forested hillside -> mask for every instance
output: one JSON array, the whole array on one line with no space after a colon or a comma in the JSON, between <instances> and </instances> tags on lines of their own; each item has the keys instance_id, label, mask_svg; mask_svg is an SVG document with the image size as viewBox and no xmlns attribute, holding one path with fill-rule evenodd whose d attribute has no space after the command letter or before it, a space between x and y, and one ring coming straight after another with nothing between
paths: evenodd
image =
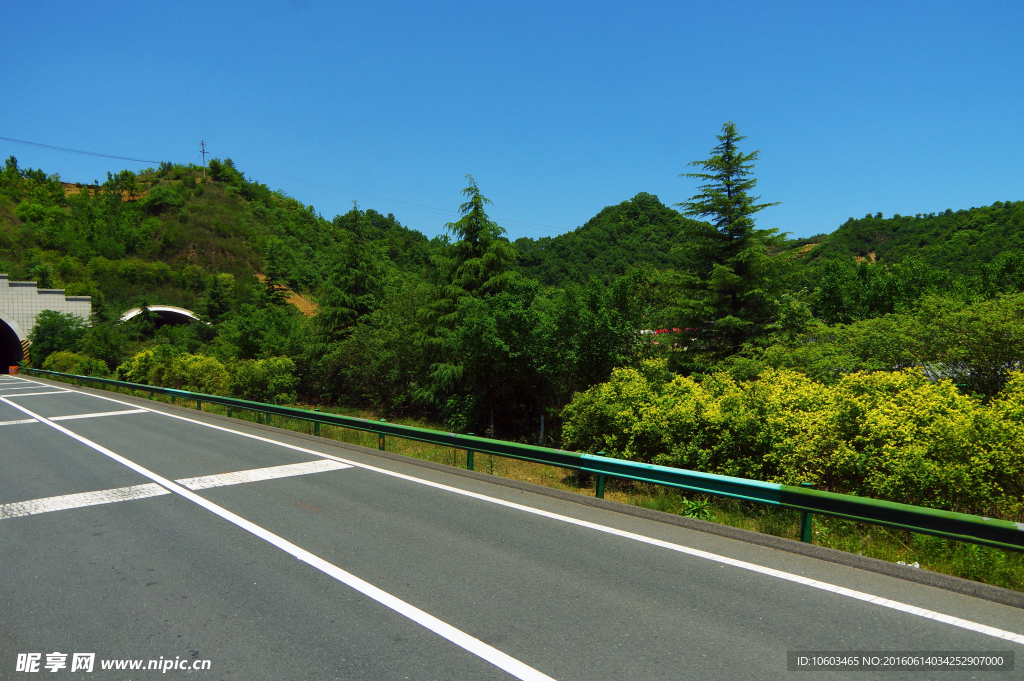
<instances>
[{"instance_id":1,"label":"forested hillside","mask_svg":"<svg viewBox=\"0 0 1024 681\"><path fill-rule=\"evenodd\" d=\"M173 165L108 175L104 183L74 186L9 159L0 175L0 272L94 298L94 318L87 324L52 312L41 315L33 334L32 362L50 368L271 401L340 405L443 422L445 427L723 473L797 482L950 508L1024 518L1022 492L993 470L1024 471L1024 451L1007 439L1023 393L1014 372L1024 368L1024 201L911 217L851 219L833 233L799 241L757 226L752 168L758 152L741 153L735 126L727 123L709 160L698 162L699 193L674 210L645 192L603 210L575 231L554 238L509 240L488 214L485 193L470 176L449 235L431 240L386 215L357 207L329 220L299 201L249 180L229 161L212 160L208 169ZM209 324L163 325L148 309L126 324L116 318L130 306L176 304L198 312ZM314 305L303 312L286 302L287 289L304 294ZM897 428L903 413L922 415L910 431ZM1001 490L988 507L970 490ZM935 440L940 427L960 438Z\"/></svg>"},{"instance_id":2,"label":"forested hillside","mask_svg":"<svg viewBox=\"0 0 1024 681\"><path fill-rule=\"evenodd\" d=\"M238 297L246 302L258 286L257 273L266 274L297 289L310 290L320 282L331 260L332 249L345 240L381 242L389 256L409 267L422 269L427 264L429 245L423 234L403 228L393 217L356 209L329 222L308 207L259 183L249 182L230 162L211 161L206 182L201 168L169 165L135 174L128 170L109 175L101 185L66 184L40 170L20 169L12 156L0 174L0 270L15 278L39 280L41 286L60 286L73 295L93 295L98 303L119 311L145 300L193 308L202 296L205 279L214 272L233 275Z\"/></svg>"},{"instance_id":3,"label":"forested hillside","mask_svg":"<svg viewBox=\"0 0 1024 681\"><path fill-rule=\"evenodd\" d=\"M880 214L859 219L851 218L833 233L822 239L822 244L806 255L809 261L839 257L876 259L885 263L897 263L913 256L932 268L965 275L979 275L983 264L990 263L1004 253L1024 251L1024 201L1006 201L984 207L909 216L895 215L886 219Z\"/></svg>"}]
</instances>

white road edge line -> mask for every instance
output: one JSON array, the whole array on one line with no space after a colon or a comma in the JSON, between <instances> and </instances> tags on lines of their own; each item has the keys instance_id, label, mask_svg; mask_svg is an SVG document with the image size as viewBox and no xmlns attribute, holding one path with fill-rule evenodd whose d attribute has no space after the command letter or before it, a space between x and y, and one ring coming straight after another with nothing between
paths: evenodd
<instances>
[{"instance_id":1,"label":"white road edge line","mask_svg":"<svg viewBox=\"0 0 1024 681\"><path fill-rule=\"evenodd\" d=\"M524 681L555 681L554 679L491 646L311 553L273 533L249 521L120 455L10 401L4 396L0 400L146 477L169 491L177 494L284 551L405 617L413 621L495 666Z\"/></svg>"},{"instance_id":2,"label":"white road edge line","mask_svg":"<svg viewBox=\"0 0 1024 681\"><path fill-rule=\"evenodd\" d=\"M126 410L103 412L89 413L63 416L49 417L50 421L58 421L80 419L101 417L122 415L144 413L149 413L151 410L143 409Z\"/></svg>"},{"instance_id":3,"label":"white road edge line","mask_svg":"<svg viewBox=\"0 0 1024 681\"><path fill-rule=\"evenodd\" d=\"M689 547L546 511L504 500L395 472L264 437L153 409L147 409L164 416L317 456L386 475L513 509L659 547L785 580L887 608L1017 643L1024 644L1024 635L1016 633L844 587ZM137 406L110 397L88 393L81 394L129 406Z\"/></svg>"},{"instance_id":4,"label":"white road edge line","mask_svg":"<svg viewBox=\"0 0 1024 681\"><path fill-rule=\"evenodd\" d=\"M154 483L68 495L57 496L0 505L0 520L57 511L152 497L169 494L169 491Z\"/></svg>"}]
</instances>

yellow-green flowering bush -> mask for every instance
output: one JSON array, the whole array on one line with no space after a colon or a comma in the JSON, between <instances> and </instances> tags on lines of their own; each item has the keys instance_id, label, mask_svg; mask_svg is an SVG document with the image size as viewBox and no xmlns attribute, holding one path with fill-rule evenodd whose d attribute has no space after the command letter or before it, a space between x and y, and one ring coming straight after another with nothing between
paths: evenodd
<instances>
[{"instance_id":1,"label":"yellow-green flowering bush","mask_svg":"<svg viewBox=\"0 0 1024 681\"><path fill-rule=\"evenodd\" d=\"M564 447L589 452L605 451L608 456L780 483L814 482L819 489L965 512L1020 518L1024 509L1024 425L1024 374L1015 374L1005 389L988 405L961 393L949 381L933 382L916 371L853 373L828 386L791 370L765 370L757 380L740 382L723 372L698 380L666 374L663 361L653 360L639 369L616 369L609 381L577 395L564 412Z\"/></svg>"}]
</instances>

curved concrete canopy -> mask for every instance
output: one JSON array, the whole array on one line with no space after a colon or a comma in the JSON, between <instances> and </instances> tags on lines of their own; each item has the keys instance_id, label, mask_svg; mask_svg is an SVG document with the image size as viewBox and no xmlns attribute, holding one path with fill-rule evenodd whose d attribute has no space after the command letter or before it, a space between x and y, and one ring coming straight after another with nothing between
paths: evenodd
<instances>
[{"instance_id":1,"label":"curved concrete canopy","mask_svg":"<svg viewBox=\"0 0 1024 681\"><path fill-rule=\"evenodd\" d=\"M15 321L13 317L7 314L0 308L0 321L8 326L17 336L20 341L28 341L28 337L24 332L21 326Z\"/></svg>"},{"instance_id":2,"label":"curved concrete canopy","mask_svg":"<svg viewBox=\"0 0 1024 681\"><path fill-rule=\"evenodd\" d=\"M148 307L150 311L156 314L166 323L179 324L194 321L201 321L194 312L186 309L172 306L158 305L153 305ZM134 308L121 315L120 321L124 322L129 320L141 313L141 308Z\"/></svg>"}]
</instances>

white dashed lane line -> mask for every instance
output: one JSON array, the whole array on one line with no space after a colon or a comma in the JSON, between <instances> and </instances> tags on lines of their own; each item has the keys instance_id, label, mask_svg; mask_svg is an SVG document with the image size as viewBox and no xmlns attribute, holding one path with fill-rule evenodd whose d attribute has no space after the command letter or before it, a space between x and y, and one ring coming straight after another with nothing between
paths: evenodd
<instances>
[{"instance_id":1,"label":"white dashed lane line","mask_svg":"<svg viewBox=\"0 0 1024 681\"><path fill-rule=\"evenodd\" d=\"M151 413L151 410L141 409L102 412L61 416L47 417L53 421L59 421L90 418L123 415L134 414ZM40 423L34 419L20 419L22 420L0 421L0 426Z\"/></svg>"},{"instance_id":2,"label":"white dashed lane line","mask_svg":"<svg viewBox=\"0 0 1024 681\"><path fill-rule=\"evenodd\" d=\"M0 520L51 512L152 497L170 493L166 489L155 484L140 485L83 493L51 497L0 505ZM182 479L174 481L191 491L309 474L349 468L353 466L327 460L309 462L248 470L222 474Z\"/></svg>"},{"instance_id":3,"label":"white dashed lane line","mask_svg":"<svg viewBox=\"0 0 1024 681\"><path fill-rule=\"evenodd\" d=\"M50 512L132 500L170 494L168 490L154 483L85 493L51 497L22 502L0 505L0 519L16 518Z\"/></svg>"},{"instance_id":4,"label":"white dashed lane line","mask_svg":"<svg viewBox=\"0 0 1024 681\"><path fill-rule=\"evenodd\" d=\"M240 484L327 471L345 469L353 466L328 460L316 461L263 468L216 475L204 476L176 480L175 482L193 491L229 485Z\"/></svg>"},{"instance_id":5,"label":"white dashed lane line","mask_svg":"<svg viewBox=\"0 0 1024 681\"><path fill-rule=\"evenodd\" d=\"M132 409L130 410L112 411L71 415L63 416L47 417L52 421L59 421L90 418L121 415L145 413L149 413L149 410L143 409Z\"/></svg>"}]
</instances>

